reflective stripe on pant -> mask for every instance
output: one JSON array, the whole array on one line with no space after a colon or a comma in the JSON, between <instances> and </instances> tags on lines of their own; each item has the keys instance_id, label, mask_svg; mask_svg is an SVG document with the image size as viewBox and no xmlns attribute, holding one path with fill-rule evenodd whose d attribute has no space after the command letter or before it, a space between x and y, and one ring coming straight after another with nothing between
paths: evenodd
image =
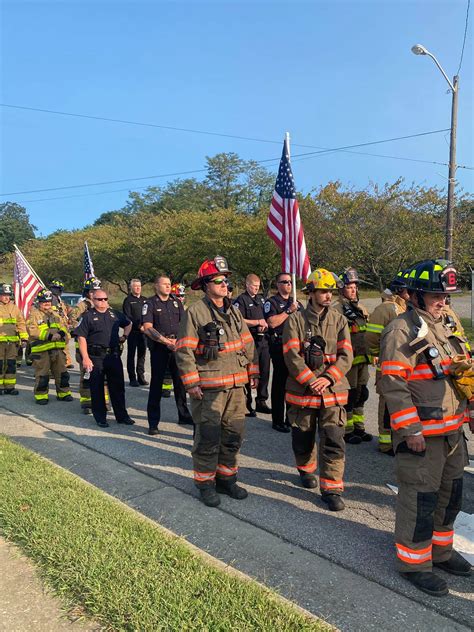
<instances>
[{"instance_id":1,"label":"reflective stripe on pant","mask_svg":"<svg viewBox=\"0 0 474 632\"><path fill-rule=\"evenodd\" d=\"M199 400L191 399L191 406L195 427L194 445L192 450L194 473L194 481L198 487L206 487L213 483L216 477L236 480L238 469L238 456L243 439L245 424L245 402L244 389L235 387L230 389L221 391L203 390L203 398Z\"/></svg>"},{"instance_id":2,"label":"reflective stripe on pant","mask_svg":"<svg viewBox=\"0 0 474 632\"><path fill-rule=\"evenodd\" d=\"M18 348L18 344L11 342L0 342L0 389L10 390L14 388L16 384L16 367Z\"/></svg>"},{"instance_id":3,"label":"reflective stripe on pant","mask_svg":"<svg viewBox=\"0 0 474 632\"><path fill-rule=\"evenodd\" d=\"M365 430L364 419L364 405L368 398L369 394L367 387L369 376L368 363L361 363L353 366L346 375L350 385L350 387L347 405L345 407L347 414L346 433L348 434L354 431L354 429Z\"/></svg>"},{"instance_id":4,"label":"reflective stripe on pant","mask_svg":"<svg viewBox=\"0 0 474 632\"><path fill-rule=\"evenodd\" d=\"M322 492L329 492L341 494L343 490L343 479L345 460L345 446L344 437L346 418L345 409L341 406L333 406L326 408L302 408L288 404L288 415L292 428L292 445L298 470L311 473L316 471L318 463L315 440L317 428L319 433L319 455L320 487Z\"/></svg>"},{"instance_id":5,"label":"reflective stripe on pant","mask_svg":"<svg viewBox=\"0 0 474 632\"><path fill-rule=\"evenodd\" d=\"M425 438L426 450L423 457L406 451L406 442L396 436L394 443L396 454L396 467L399 489L397 499L395 537L398 570L402 572L427 571L431 570L433 561L440 562L450 559L453 543L453 523L461 507L463 469L468 461L466 446L462 430L451 435Z\"/></svg>"},{"instance_id":6,"label":"reflective stripe on pant","mask_svg":"<svg viewBox=\"0 0 474 632\"><path fill-rule=\"evenodd\" d=\"M36 400L48 399L50 373L52 374L55 382L57 396L61 399L71 394L69 383L69 374L66 369L66 357L63 350L54 349L33 355L33 365L35 372L35 380L34 395Z\"/></svg>"}]
</instances>

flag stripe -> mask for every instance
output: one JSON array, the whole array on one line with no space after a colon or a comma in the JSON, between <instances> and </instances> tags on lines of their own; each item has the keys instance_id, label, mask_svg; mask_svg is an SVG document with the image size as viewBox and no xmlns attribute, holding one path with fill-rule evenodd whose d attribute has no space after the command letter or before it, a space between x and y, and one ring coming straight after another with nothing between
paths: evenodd
<instances>
[{"instance_id":1,"label":"flag stripe","mask_svg":"<svg viewBox=\"0 0 474 632\"><path fill-rule=\"evenodd\" d=\"M25 318L28 316L31 306L36 295L42 287L29 265L19 251L15 251L14 270L14 291L15 303L23 314Z\"/></svg>"}]
</instances>

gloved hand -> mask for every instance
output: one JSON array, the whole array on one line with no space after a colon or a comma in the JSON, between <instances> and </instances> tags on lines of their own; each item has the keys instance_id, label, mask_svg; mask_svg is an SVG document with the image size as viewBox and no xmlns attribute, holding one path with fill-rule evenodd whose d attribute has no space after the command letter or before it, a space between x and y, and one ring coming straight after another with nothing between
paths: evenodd
<instances>
[{"instance_id":1,"label":"gloved hand","mask_svg":"<svg viewBox=\"0 0 474 632\"><path fill-rule=\"evenodd\" d=\"M61 340L62 338L61 334L57 332L56 332L51 335L50 340L53 342L57 342Z\"/></svg>"},{"instance_id":2,"label":"gloved hand","mask_svg":"<svg viewBox=\"0 0 474 632\"><path fill-rule=\"evenodd\" d=\"M467 358L464 354L459 354L453 357L452 363L449 368L449 371L454 379L454 384L461 396L471 400L474 398L474 358Z\"/></svg>"}]
</instances>

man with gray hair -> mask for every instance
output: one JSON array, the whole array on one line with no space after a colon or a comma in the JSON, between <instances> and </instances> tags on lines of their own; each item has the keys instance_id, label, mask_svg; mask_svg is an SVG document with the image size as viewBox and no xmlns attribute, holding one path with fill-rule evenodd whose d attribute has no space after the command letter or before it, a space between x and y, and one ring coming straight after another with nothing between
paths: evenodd
<instances>
[{"instance_id":1,"label":"man with gray hair","mask_svg":"<svg viewBox=\"0 0 474 632\"><path fill-rule=\"evenodd\" d=\"M142 311L147 299L141 295L142 285L140 279L131 279L129 286L129 293L123 302L123 312L132 323L132 329L128 338L127 345L127 370L129 377L130 386L135 387L148 384L145 378L145 363L146 345L145 336L142 329Z\"/></svg>"}]
</instances>

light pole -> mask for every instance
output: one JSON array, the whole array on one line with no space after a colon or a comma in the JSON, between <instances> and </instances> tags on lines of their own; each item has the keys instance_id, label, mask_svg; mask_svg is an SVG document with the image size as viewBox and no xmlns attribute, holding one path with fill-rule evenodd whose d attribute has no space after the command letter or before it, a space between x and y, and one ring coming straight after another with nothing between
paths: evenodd
<instances>
[{"instance_id":1,"label":"light pole","mask_svg":"<svg viewBox=\"0 0 474 632\"><path fill-rule=\"evenodd\" d=\"M434 55L423 46L419 44L415 44L411 49L414 54L419 55L427 55L433 60L449 85L452 96L451 121L449 163L448 186L445 240L445 258L452 261L453 253L453 228L454 198L456 175L456 143L459 78L457 75L453 77L453 83L449 78Z\"/></svg>"}]
</instances>

